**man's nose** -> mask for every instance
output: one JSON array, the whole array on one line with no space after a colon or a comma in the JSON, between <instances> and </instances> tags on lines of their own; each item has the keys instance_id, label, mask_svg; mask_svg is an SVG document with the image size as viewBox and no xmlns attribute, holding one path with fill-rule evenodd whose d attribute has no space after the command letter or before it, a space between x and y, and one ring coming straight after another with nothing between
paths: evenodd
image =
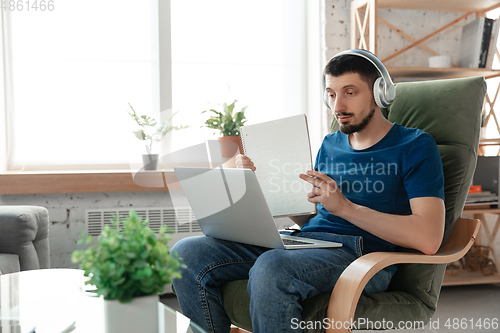
<instances>
[{"instance_id":1,"label":"man's nose","mask_svg":"<svg viewBox=\"0 0 500 333\"><path fill-rule=\"evenodd\" d=\"M335 113L337 113L345 110L345 104L343 98L338 96L333 102L332 100L332 111Z\"/></svg>"}]
</instances>

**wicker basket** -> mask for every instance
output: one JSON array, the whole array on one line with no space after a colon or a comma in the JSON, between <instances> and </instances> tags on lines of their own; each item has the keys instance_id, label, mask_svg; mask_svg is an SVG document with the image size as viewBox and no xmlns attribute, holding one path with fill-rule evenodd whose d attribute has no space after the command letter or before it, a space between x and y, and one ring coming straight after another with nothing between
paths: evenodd
<instances>
[{"instance_id":1,"label":"wicker basket","mask_svg":"<svg viewBox=\"0 0 500 333\"><path fill-rule=\"evenodd\" d=\"M485 246L472 246L468 253L464 257L458 261L453 263L448 264L446 270L446 275L453 276L459 275L464 268L469 272L474 272L481 271L482 274L486 276L492 276L496 271L496 267L494 263L489 256L491 249Z\"/></svg>"}]
</instances>

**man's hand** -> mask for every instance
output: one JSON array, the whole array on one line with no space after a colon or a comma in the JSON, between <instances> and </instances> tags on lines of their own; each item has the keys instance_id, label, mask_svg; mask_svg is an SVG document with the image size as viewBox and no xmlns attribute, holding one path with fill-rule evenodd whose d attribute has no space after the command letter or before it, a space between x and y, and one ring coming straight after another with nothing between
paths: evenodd
<instances>
[{"instance_id":1,"label":"man's hand","mask_svg":"<svg viewBox=\"0 0 500 333\"><path fill-rule=\"evenodd\" d=\"M303 174L298 175L300 178L310 183L314 186L310 193L308 193L308 202L321 203L321 205L333 215L341 215L342 210L351 203L341 192L336 182L325 174L314 170L310 170Z\"/></svg>"},{"instance_id":2,"label":"man's hand","mask_svg":"<svg viewBox=\"0 0 500 333\"><path fill-rule=\"evenodd\" d=\"M389 242L404 247L416 249L426 254L432 255L437 252L441 243L444 231L445 211L444 201L440 198L434 197L419 197L410 199L411 215L398 215L382 213L369 208L355 204L347 199L341 192L336 182L325 174L315 171L307 171L305 175L300 173L299 177L315 186L308 195L308 200L315 203L319 202L328 211L332 214L342 218L372 234Z\"/></svg>"},{"instance_id":3,"label":"man's hand","mask_svg":"<svg viewBox=\"0 0 500 333\"><path fill-rule=\"evenodd\" d=\"M250 169L253 171L257 170L250 158L245 155L239 154L236 157L235 163L237 168L243 168Z\"/></svg>"}]
</instances>

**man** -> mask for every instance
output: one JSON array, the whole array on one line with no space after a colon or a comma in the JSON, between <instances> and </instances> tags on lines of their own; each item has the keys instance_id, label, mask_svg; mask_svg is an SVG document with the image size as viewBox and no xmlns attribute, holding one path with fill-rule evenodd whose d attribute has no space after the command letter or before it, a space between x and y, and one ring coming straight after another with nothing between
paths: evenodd
<instances>
[{"instance_id":1,"label":"man","mask_svg":"<svg viewBox=\"0 0 500 333\"><path fill-rule=\"evenodd\" d=\"M230 323L222 305L221 285L228 281L249 278L248 289L251 299L250 310L254 332L301 332L297 324L301 319L301 301L321 293L330 292L344 269L361 255L375 251L390 251L399 246L415 249L427 254L434 254L438 249L443 238L445 210L444 206L443 173L439 152L432 137L421 130L404 128L385 119L374 100L373 85L380 73L368 60L356 55L342 55L331 59L325 69L325 89L328 95L328 103L340 127L340 131L326 136L317 155L315 169L300 175L301 179L315 185L308 195L308 200L317 204L316 215L291 217L302 229L293 235L343 243L341 248L321 249L277 250L214 239L206 236L185 239L175 245L172 251L177 251L187 265L182 278L173 282L183 313L210 332L229 332ZM391 266L377 273L368 283L365 289L367 293L381 292L386 289L396 269ZM236 166L255 170L253 163L247 156L238 155Z\"/></svg>"}]
</instances>

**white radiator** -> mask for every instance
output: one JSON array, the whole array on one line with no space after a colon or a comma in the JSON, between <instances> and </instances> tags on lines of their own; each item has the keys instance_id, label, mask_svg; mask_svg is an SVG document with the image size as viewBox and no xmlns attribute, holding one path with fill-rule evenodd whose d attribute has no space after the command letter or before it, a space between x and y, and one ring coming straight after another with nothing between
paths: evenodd
<instances>
[{"instance_id":1,"label":"white radiator","mask_svg":"<svg viewBox=\"0 0 500 333\"><path fill-rule=\"evenodd\" d=\"M148 219L150 228L157 233L159 228L164 225L175 233L167 235L171 238L168 244L170 248L178 241L183 238L196 235L203 235L190 206L174 208L170 207L157 208L159 207L139 208L135 207L127 208L91 209L86 210L86 229L87 235L98 236L106 224L111 225L114 215L118 215L122 219L126 218L129 214L129 210L133 210L144 219Z\"/></svg>"}]
</instances>

